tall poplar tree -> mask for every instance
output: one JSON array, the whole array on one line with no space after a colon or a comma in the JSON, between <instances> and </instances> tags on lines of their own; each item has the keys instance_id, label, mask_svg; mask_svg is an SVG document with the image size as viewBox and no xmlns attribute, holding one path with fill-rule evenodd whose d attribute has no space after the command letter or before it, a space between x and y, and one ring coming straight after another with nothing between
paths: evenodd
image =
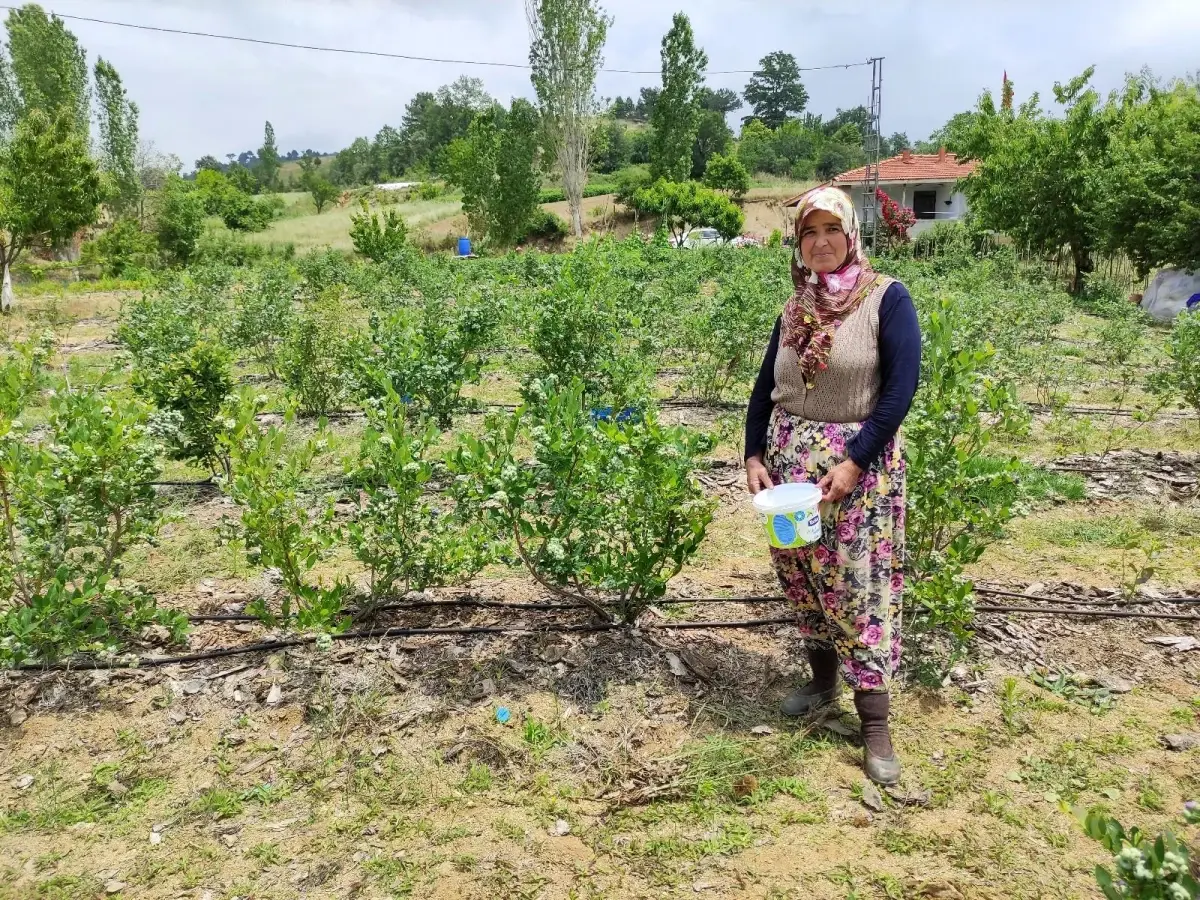
<instances>
[{"instance_id":1,"label":"tall poplar tree","mask_svg":"<svg viewBox=\"0 0 1200 900\"><path fill-rule=\"evenodd\" d=\"M264 142L258 153L258 172L259 180L264 189L271 190L276 189L281 164L277 146L275 132L271 121L266 121L264 132Z\"/></svg>"},{"instance_id":2,"label":"tall poplar tree","mask_svg":"<svg viewBox=\"0 0 1200 900\"><path fill-rule=\"evenodd\" d=\"M587 177L591 123L598 111L595 84L611 20L594 0L525 0L530 36L531 79L537 95L549 146L562 173L564 193L570 206L573 228L577 236L582 236L582 199Z\"/></svg>"},{"instance_id":3,"label":"tall poplar tree","mask_svg":"<svg viewBox=\"0 0 1200 900\"><path fill-rule=\"evenodd\" d=\"M700 119L697 95L702 86L708 59L704 51L696 46L690 21L684 13L675 13L671 30L663 37L661 53L663 86L654 105L650 120L654 131L651 152L651 173L653 177L679 182L688 180L693 164L693 148L699 129Z\"/></svg>"},{"instance_id":4,"label":"tall poplar tree","mask_svg":"<svg viewBox=\"0 0 1200 900\"><path fill-rule=\"evenodd\" d=\"M90 102L86 53L60 17L50 16L37 4L29 4L10 12L5 24L8 36L8 59L0 72L0 108L12 127L32 109L41 109L51 119L57 118L60 112L67 112L81 134L88 135Z\"/></svg>"},{"instance_id":5,"label":"tall poplar tree","mask_svg":"<svg viewBox=\"0 0 1200 900\"><path fill-rule=\"evenodd\" d=\"M110 202L118 213L127 213L138 207L142 189L137 163L139 111L137 105L128 99L119 75L111 64L101 58L97 60L94 72L99 130L99 150L102 170L108 181Z\"/></svg>"}]
</instances>

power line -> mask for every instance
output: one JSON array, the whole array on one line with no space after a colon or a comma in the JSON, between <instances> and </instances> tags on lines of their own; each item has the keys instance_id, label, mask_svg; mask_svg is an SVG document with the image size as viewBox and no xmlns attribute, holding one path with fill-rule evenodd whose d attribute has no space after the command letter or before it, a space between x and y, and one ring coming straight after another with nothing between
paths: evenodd
<instances>
[{"instance_id":1,"label":"power line","mask_svg":"<svg viewBox=\"0 0 1200 900\"><path fill-rule=\"evenodd\" d=\"M230 41L282 48L433 63L518 69L530 69L531 65L506 62L438 58L371 50L303 44L264 39L155 26L51 12L62 19L92 23L152 32ZM871 60L861 62L805 67L800 67L798 71L816 71L838 69L846 69L871 65ZM604 69L600 72L611 74L660 75L660 70ZM755 70L711 70L708 75L754 74ZM0 4L0 9L15 11L17 7Z\"/></svg>"}]
</instances>

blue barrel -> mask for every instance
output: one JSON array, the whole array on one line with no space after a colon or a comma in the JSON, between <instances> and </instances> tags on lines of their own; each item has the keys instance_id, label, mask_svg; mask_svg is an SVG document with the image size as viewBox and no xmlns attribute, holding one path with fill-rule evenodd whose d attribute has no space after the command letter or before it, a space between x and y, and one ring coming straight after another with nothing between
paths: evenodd
<instances>
[{"instance_id":1,"label":"blue barrel","mask_svg":"<svg viewBox=\"0 0 1200 900\"><path fill-rule=\"evenodd\" d=\"M471 256L471 240L467 237L460 237L458 240L458 255L462 257Z\"/></svg>"}]
</instances>

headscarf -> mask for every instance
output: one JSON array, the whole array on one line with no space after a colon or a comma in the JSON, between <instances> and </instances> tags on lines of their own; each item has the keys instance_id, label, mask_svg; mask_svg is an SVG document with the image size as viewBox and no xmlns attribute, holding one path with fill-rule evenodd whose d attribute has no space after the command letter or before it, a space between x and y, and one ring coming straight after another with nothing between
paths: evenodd
<instances>
[{"instance_id":1,"label":"headscarf","mask_svg":"<svg viewBox=\"0 0 1200 900\"><path fill-rule=\"evenodd\" d=\"M812 389L818 372L827 368L834 334L846 318L853 313L882 277L874 271L861 245L858 220L853 204L845 192L837 187L819 187L805 194L798 205L795 221L795 249L791 265L795 293L786 305L782 318L781 345L793 349L799 358L799 364L807 388ZM815 210L823 210L837 217L848 240L848 253L841 266L833 272L822 274L814 273L804 265L801 253L801 232L805 218Z\"/></svg>"}]
</instances>

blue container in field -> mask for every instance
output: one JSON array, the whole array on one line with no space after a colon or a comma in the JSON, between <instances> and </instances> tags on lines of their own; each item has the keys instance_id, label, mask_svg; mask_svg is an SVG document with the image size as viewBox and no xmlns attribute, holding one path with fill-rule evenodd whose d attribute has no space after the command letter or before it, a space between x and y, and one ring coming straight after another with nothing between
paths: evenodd
<instances>
[{"instance_id":1,"label":"blue container in field","mask_svg":"<svg viewBox=\"0 0 1200 900\"><path fill-rule=\"evenodd\" d=\"M458 240L458 255L462 257L471 256L471 240L467 237L460 237Z\"/></svg>"},{"instance_id":2,"label":"blue container in field","mask_svg":"<svg viewBox=\"0 0 1200 900\"><path fill-rule=\"evenodd\" d=\"M590 409L590 417L592 422L609 421L615 420L618 424L630 421L640 422L642 417L641 410L636 407L626 407L618 411L610 406Z\"/></svg>"}]
</instances>

